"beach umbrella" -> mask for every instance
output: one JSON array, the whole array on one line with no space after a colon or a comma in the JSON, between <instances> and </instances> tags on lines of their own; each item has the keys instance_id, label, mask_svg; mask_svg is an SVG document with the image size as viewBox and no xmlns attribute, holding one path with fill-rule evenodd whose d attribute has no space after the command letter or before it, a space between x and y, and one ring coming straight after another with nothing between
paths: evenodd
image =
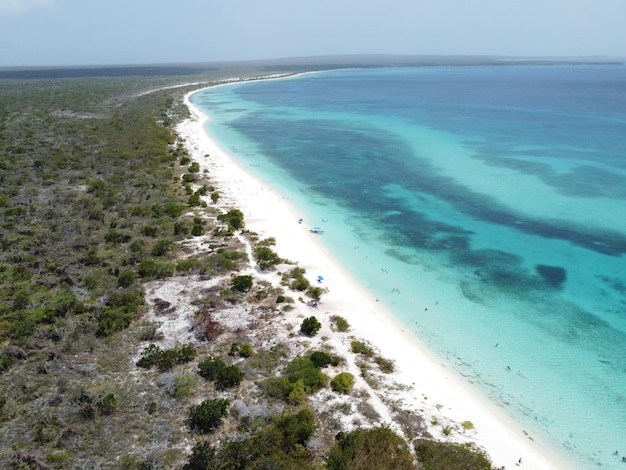
<instances>
[{"instance_id":1,"label":"beach umbrella","mask_svg":"<svg viewBox=\"0 0 626 470\"><path fill-rule=\"evenodd\" d=\"M322 282L324 280L323 276L319 275L317 277L318 282Z\"/></svg>"}]
</instances>

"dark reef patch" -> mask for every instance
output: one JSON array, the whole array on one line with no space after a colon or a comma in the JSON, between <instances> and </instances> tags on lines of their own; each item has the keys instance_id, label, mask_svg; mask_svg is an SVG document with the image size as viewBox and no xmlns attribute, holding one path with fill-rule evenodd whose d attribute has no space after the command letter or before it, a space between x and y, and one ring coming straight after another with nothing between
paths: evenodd
<instances>
[{"instance_id":1,"label":"dark reef patch","mask_svg":"<svg viewBox=\"0 0 626 470\"><path fill-rule=\"evenodd\" d=\"M544 265L536 265L535 268L538 274L541 276L545 283L554 288L560 289L566 280L567 274L565 269L561 267Z\"/></svg>"}]
</instances>

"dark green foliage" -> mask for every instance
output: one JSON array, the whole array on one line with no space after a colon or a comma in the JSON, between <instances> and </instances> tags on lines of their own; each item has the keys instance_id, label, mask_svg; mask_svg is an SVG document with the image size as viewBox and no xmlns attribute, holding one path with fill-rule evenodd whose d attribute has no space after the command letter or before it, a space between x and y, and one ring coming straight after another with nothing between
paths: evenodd
<instances>
[{"instance_id":1,"label":"dark green foliage","mask_svg":"<svg viewBox=\"0 0 626 470\"><path fill-rule=\"evenodd\" d=\"M118 277L118 286L124 288L131 287L129 286L133 285L136 279L136 273L133 271L123 271Z\"/></svg>"},{"instance_id":2,"label":"dark green foliage","mask_svg":"<svg viewBox=\"0 0 626 470\"><path fill-rule=\"evenodd\" d=\"M195 217L193 221L193 225L192 227L191 234L194 236L203 236L206 230L205 227L204 222L201 218Z\"/></svg>"},{"instance_id":3,"label":"dark green foliage","mask_svg":"<svg viewBox=\"0 0 626 470\"><path fill-rule=\"evenodd\" d=\"M321 323L317 320L315 316L311 316L304 319L301 325L300 331L307 336L315 336L321 328Z\"/></svg>"},{"instance_id":4,"label":"dark green foliage","mask_svg":"<svg viewBox=\"0 0 626 470\"><path fill-rule=\"evenodd\" d=\"M239 348L239 355L242 357L247 358L251 356L254 352L252 345L248 343L243 343Z\"/></svg>"},{"instance_id":5,"label":"dark green foliage","mask_svg":"<svg viewBox=\"0 0 626 470\"><path fill-rule=\"evenodd\" d=\"M349 394L351 390L354 383L354 376L350 373L346 372L342 372L335 376L330 382L331 388L334 391L341 394Z\"/></svg>"},{"instance_id":6,"label":"dark green foliage","mask_svg":"<svg viewBox=\"0 0 626 470\"><path fill-rule=\"evenodd\" d=\"M418 439L415 444L415 448L420 468L426 470L492 470L492 464L488 456L480 450L467 445L445 442L440 442L424 439Z\"/></svg>"},{"instance_id":7,"label":"dark green foliage","mask_svg":"<svg viewBox=\"0 0 626 470\"><path fill-rule=\"evenodd\" d=\"M117 406L117 399L113 393L108 393L97 402L97 407L99 411L102 415L108 415L112 414L115 410Z\"/></svg>"},{"instance_id":8,"label":"dark green foliage","mask_svg":"<svg viewBox=\"0 0 626 470\"><path fill-rule=\"evenodd\" d=\"M243 379L244 373L236 365L227 366L221 358L217 357L209 357L198 363L198 374L206 380L214 381L217 389L222 390L234 387L239 385Z\"/></svg>"},{"instance_id":9,"label":"dark green foliage","mask_svg":"<svg viewBox=\"0 0 626 470\"><path fill-rule=\"evenodd\" d=\"M310 283L304 276L305 272L305 268L295 267L287 274L283 276L283 283L288 286L292 289L300 291L306 291L310 287Z\"/></svg>"},{"instance_id":10,"label":"dark green foliage","mask_svg":"<svg viewBox=\"0 0 626 470\"><path fill-rule=\"evenodd\" d=\"M137 270L138 275L143 278L152 278L161 279L173 276L177 266L171 262L165 261L145 260L140 263Z\"/></svg>"},{"instance_id":11,"label":"dark green foliage","mask_svg":"<svg viewBox=\"0 0 626 470\"><path fill-rule=\"evenodd\" d=\"M192 452L182 470L209 470L216 467L216 453L210 444L210 442L197 442L192 449Z\"/></svg>"},{"instance_id":12,"label":"dark green foliage","mask_svg":"<svg viewBox=\"0 0 626 470\"><path fill-rule=\"evenodd\" d=\"M254 250L254 256L256 261L258 265L261 269L269 269L284 261L279 257L277 253L270 248L266 246L257 246Z\"/></svg>"},{"instance_id":13,"label":"dark green foliage","mask_svg":"<svg viewBox=\"0 0 626 470\"><path fill-rule=\"evenodd\" d=\"M116 308L103 308L98 317L98 327L97 325L96 335L101 337L110 335L126 328L130 325L134 317L134 313L130 312L124 308L120 307Z\"/></svg>"},{"instance_id":14,"label":"dark green foliage","mask_svg":"<svg viewBox=\"0 0 626 470\"><path fill-rule=\"evenodd\" d=\"M245 223L244 222L244 215L240 210L236 209L231 209L227 214L221 214L217 216L217 220L226 223L231 228L235 230L239 230L244 228Z\"/></svg>"},{"instance_id":15,"label":"dark green foliage","mask_svg":"<svg viewBox=\"0 0 626 470\"><path fill-rule=\"evenodd\" d=\"M310 358L314 365L319 368L324 368L333 363L333 359L331 355L325 352L321 351L316 351L310 354Z\"/></svg>"},{"instance_id":16,"label":"dark green foliage","mask_svg":"<svg viewBox=\"0 0 626 470\"><path fill-rule=\"evenodd\" d=\"M232 284L232 289L241 292L245 292L249 291L252 287L253 283L253 279L251 275L242 275L233 277Z\"/></svg>"},{"instance_id":17,"label":"dark green foliage","mask_svg":"<svg viewBox=\"0 0 626 470\"><path fill-rule=\"evenodd\" d=\"M202 433L208 433L213 431L222 425L223 420L228 414L228 408L230 404L229 400L223 399L208 399L197 405L191 407L189 411L189 424L192 430Z\"/></svg>"},{"instance_id":18,"label":"dark green foliage","mask_svg":"<svg viewBox=\"0 0 626 470\"><path fill-rule=\"evenodd\" d=\"M351 343L351 349L353 353L358 354L362 354L367 357L371 357L375 354L372 348L368 346L363 342L358 340L353 340Z\"/></svg>"},{"instance_id":19,"label":"dark green foliage","mask_svg":"<svg viewBox=\"0 0 626 470\"><path fill-rule=\"evenodd\" d=\"M294 383L299 380L302 380L308 393L313 393L327 386L328 382L328 377L317 367L315 365L311 359L306 357L296 357L286 366L285 374L291 383Z\"/></svg>"},{"instance_id":20,"label":"dark green foliage","mask_svg":"<svg viewBox=\"0 0 626 470\"><path fill-rule=\"evenodd\" d=\"M161 372L170 370L177 365L187 363L193 360L196 356L197 352L193 344L189 343L178 348L174 348L163 350L155 344L151 344L144 349L140 358L137 363L138 367L149 368L156 366Z\"/></svg>"},{"instance_id":21,"label":"dark green foliage","mask_svg":"<svg viewBox=\"0 0 626 470\"><path fill-rule=\"evenodd\" d=\"M207 467L185 467L186 469L199 468L209 468L213 470L253 469L278 470L310 470L314 468L312 455L308 451L305 446L316 430L314 415L309 409L304 409L294 414L285 414L274 418L271 423L243 441L229 441L213 455L205 449L199 449L198 454L209 457L201 461Z\"/></svg>"},{"instance_id":22,"label":"dark green foliage","mask_svg":"<svg viewBox=\"0 0 626 470\"><path fill-rule=\"evenodd\" d=\"M174 247L174 243L170 240L165 239L161 239L156 242L151 251L152 256L164 256Z\"/></svg>"},{"instance_id":23,"label":"dark green foliage","mask_svg":"<svg viewBox=\"0 0 626 470\"><path fill-rule=\"evenodd\" d=\"M195 182L197 178L196 177L194 174L189 173L182 175L182 181L185 183L190 183Z\"/></svg>"},{"instance_id":24,"label":"dark green foliage","mask_svg":"<svg viewBox=\"0 0 626 470\"><path fill-rule=\"evenodd\" d=\"M406 443L402 438L386 427L369 429L359 429L346 434L342 433L338 434L336 444L331 448L327 458L327 470L411 470L415 469L412 456Z\"/></svg>"}]
</instances>

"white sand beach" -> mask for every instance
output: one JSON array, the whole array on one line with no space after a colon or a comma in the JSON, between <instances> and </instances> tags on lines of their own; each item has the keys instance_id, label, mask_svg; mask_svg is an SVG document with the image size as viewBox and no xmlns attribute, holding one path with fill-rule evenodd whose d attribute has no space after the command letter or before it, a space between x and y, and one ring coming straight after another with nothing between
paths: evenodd
<instances>
[{"instance_id":1,"label":"white sand beach","mask_svg":"<svg viewBox=\"0 0 626 470\"><path fill-rule=\"evenodd\" d=\"M307 226L298 223L298 216L279 194L257 181L220 148L204 131L203 124L207 118L189 101L189 94L185 100L192 114L192 118L180 124L176 131L185 142L192 159L208 170L211 180L221 194L220 205L238 208L244 213L246 228L258 233L263 238L274 237L276 241L275 251L282 257L297 262L311 276L323 273L323 285L329 290L313 313L324 325L322 333L326 341L342 356L351 356L350 343L345 335L333 331L328 327L330 315L339 315L345 318L351 326L350 335L365 340L376 348L382 356L395 362L395 371L387 376L388 385L370 391L372 397L370 402L385 422L396 429L388 403L395 402L423 417L430 427L429 431L434 437L459 442L472 442L487 452L496 467L540 469L559 469L569 467L548 449L543 448L493 404L479 394L456 373L443 365L419 344L417 339L405 332L385 310L383 305L362 289L342 269L324 249L320 242L320 236L309 232ZM285 315L293 315L293 322L299 322L303 314L309 316L312 308L303 304ZM352 363L355 377L359 375L358 367ZM448 427L448 437L442 430L444 424ZM462 422L471 422L473 426L462 426ZM324 397L312 397L321 401Z\"/></svg>"}]
</instances>

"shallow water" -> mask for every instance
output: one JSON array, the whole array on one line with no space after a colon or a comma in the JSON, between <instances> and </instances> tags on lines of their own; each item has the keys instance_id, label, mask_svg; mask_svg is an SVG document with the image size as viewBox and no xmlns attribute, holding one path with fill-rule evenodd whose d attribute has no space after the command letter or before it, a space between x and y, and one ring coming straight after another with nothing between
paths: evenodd
<instances>
[{"instance_id":1,"label":"shallow water","mask_svg":"<svg viewBox=\"0 0 626 470\"><path fill-rule=\"evenodd\" d=\"M496 66L492 67L443 67L333 71L280 80L260 81L207 90L193 95L193 102L212 117L206 128L225 149L299 208L307 224L324 228L323 243L341 264L423 342L527 429L570 459L576 468L606 467L622 464L612 452L626 453L626 95L626 66Z\"/></svg>"}]
</instances>

